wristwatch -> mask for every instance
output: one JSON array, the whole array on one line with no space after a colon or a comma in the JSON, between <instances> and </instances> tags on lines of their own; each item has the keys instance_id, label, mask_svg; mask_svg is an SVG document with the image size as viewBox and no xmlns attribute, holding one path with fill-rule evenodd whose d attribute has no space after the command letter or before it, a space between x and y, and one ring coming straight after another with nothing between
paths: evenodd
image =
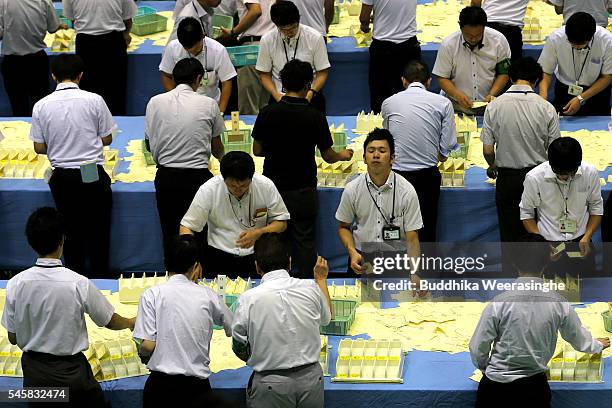
<instances>
[{"instance_id":1,"label":"wristwatch","mask_svg":"<svg viewBox=\"0 0 612 408\"><path fill-rule=\"evenodd\" d=\"M312 95L314 96L318 94L318 91L314 90L316 89L310 88L309 91L310 91L314 94Z\"/></svg>"},{"instance_id":2,"label":"wristwatch","mask_svg":"<svg viewBox=\"0 0 612 408\"><path fill-rule=\"evenodd\" d=\"M583 106L586 102L586 100L581 96L583 95L578 95L577 97L579 101L581 106Z\"/></svg>"}]
</instances>

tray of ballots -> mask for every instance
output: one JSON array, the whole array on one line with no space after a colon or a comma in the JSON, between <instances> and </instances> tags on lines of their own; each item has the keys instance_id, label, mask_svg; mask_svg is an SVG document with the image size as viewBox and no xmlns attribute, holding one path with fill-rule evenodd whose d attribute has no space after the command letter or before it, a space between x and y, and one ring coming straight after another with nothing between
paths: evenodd
<instances>
[{"instance_id":1,"label":"tray of ballots","mask_svg":"<svg viewBox=\"0 0 612 408\"><path fill-rule=\"evenodd\" d=\"M321 334L321 348L320 353L319 360L324 376L329 376L329 350L330 346L328 344L328 337Z\"/></svg>"},{"instance_id":2,"label":"tray of ballots","mask_svg":"<svg viewBox=\"0 0 612 408\"><path fill-rule=\"evenodd\" d=\"M562 343L561 347L556 350L553 357L548 365L547 377L551 382L594 383L598 383L602 382L603 376L603 366L601 353L595 354L588 354L575 351L568 343Z\"/></svg>"},{"instance_id":3,"label":"tray of ballots","mask_svg":"<svg viewBox=\"0 0 612 408\"><path fill-rule=\"evenodd\" d=\"M213 29L212 34L212 38L216 38L220 36L221 32L221 28L224 28L228 30L232 29L234 25L233 17L220 14L214 14L212 18L212 23Z\"/></svg>"},{"instance_id":4,"label":"tray of ballots","mask_svg":"<svg viewBox=\"0 0 612 408\"><path fill-rule=\"evenodd\" d=\"M332 304L334 319L331 320L329 324L325 326L321 326L320 331L321 334L336 335L342 336L347 335L355 319L356 310L358 305L358 300L336 299L332 299Z\"/></svg>"},{"instance_id":5,"label":"tray of ballots","mask_svg":"<svg viewBox=\"0 0 612 408\"><path fill-rule=\"evenodd\" d=\"M361 281L357 279L354 285L347 285L346 282L337 285L333 281L331 286L328 286L328 291L332 300L338 299L339 300L351 300L359 302L361 298Z\"/></svg>"},{"instance_id":6,"label":"tray of ballots","mask_svg":"<svg viewBox=\"0 0 612 408\"><path fill-rule=\"evenodd\" d=\"M340 161L332 164L326 163L321 157L315 157L315 161L317 166L317 171L318 187L344 187L351 176L359 171L357 162L353 160L349 161Z\"/></svg>"},{"instance_id":7,"label":"tray of ballots","mask_svg":"<svg viewBox=\"0 0 612 408\"><path fill-rule=\"evenodd\" d=\"M403 383L403 377L404 353L401 340L377 340L355 339L344 339L340 341L338 351L338 358L336 364L336 377L332 377L332 382L350 382L361 383L365 382L380 383Z\"/></svg>"},{"instance_id":8,"label":"tray of ballots","mask_svg":"<svg viewBox=\"0 0 612 408\"><path fill-rule=\"evenodd\" d=\"M465 187L465 178L466 164L465 160L461 159L448 158L445 162L440 163L438 166L441 176L441 187Z\"/></svg>"},{"instance_id":9,"label":"tray of ballots","mask_svg":"<svg viewBox=\"0 0 612 408\"><path fill-rule=\"evenodd\" d=\"M256 63L259 52L259 45L242 45L244 46L226 47L231 61L234 66L237 67L252 65L255 65Z\"/></svg>"},{"instance_id":10,"label":"tray of ballots","mask_svg":"<svg viewBox=\"0 0 612 408\"><path fill-rule=\"evenodd\" d=\"M522 30L523 42L540 42L544 41L544 37L543 33L542 26L538 17L524 17L524 25Z\"/></svg>"},{"instance_id":11,"label":"tray of ballots","mask_svg":"<svg viewBox=\"0 0 612 408\"><path fill-rule=\"evenodd\" d=\"M462 115L455 114L455 120L457 143L459 145L459 149L451 153L449 157L467 159L469 150L469 146L472 133L477 132L478 129L476 117L460 114Z\"/></svg>"},{"instance_id":12,"label":"tray of ballots","mask_svg":"<svg viewBox=\"0 0 612 408\"><path fill-rule=\"evenodd\" d=\"M46 171L50 167L50 163L45 155L39 155L30 149L0 149L0 178L33 179L43 179Z\"/></svg>"},{"instance_id":13,"label":"tray of ballots","mask_svg":"<svg viewBox=\"0 0 612 408\"><path fill-rule=\"evenodd\" d=\"M124 304L138 304L140 297L145 290L151 287L155 286L168 280L168 273L158 275L157 272L151 276L147 276L144 272L141 277L136 277L133 272L130 277L125 277L121 275L118 281L119 293L119 301Z\"/></svg>"},{"instance_id":14,"label":"tray of ballots","mask_svg":"<svg viewBox=\"0 0 612 408\"><path fill-rule=\"evenodd\" d=\"M54 33L53 40L51 47L51 52L74 52L75 46L76 32L71 29L66 30L58 30Z\"/></svg>"},{"instance_id":15,"label":"tray of ballots","mask_svg":"<svg viewBox=\"0 0 612 408\"><path fill-rule=\"evenodd\" d=\"M604 326L605 330L612 333L612 312L611 314L612 307L612 303L610 307L611 310L602 312L602 317L604 322Z\"/></svg>"},{"instance_id":16,"label":"tray of ballots","mask_svg":"<svg viewBox=\"0 0 612 408\"><path fill-rule=\"evenodd\" d=\"M157 9L152 7L146 6L141 6L137 8L137 11L136 16L148 15L152 14L156 14L158 11Z\"/></svg>"},{"instance_id":17,"label":"tray of ballots","mask_svg":"<svg viewBox=\"0 0 612 408\"><path fill-rule=\"evenodd\" d=\"M359 134L367 134L376 128L383 128L383 120L382 115L371 112L366 114L363 110L362 112L358 113L356 120L356 127L352 132Z\"/></svg>"},{"instance_id":18,"label":"tray of ballots","mask_svg":"<svg viewBox=\"0 0 612 408\"><path fill-rule=\"evenodd\" d=\"M573 276L568 274L565 277L555 276L551 279L544 277L544 281L550 283L550 284L554 283L558 288L561 283L565 286L565 290L557 290L556 292L570 302L581 302L581 281L579 276ZM568 256L573 257L579 257L581 253L577 252L575 253L567 252Z\"/></svg>"},{"instance_id":19,"label":"tray of ballots","mask_svg":"<svg viewBox=\"0 0 612 408\"><path fill-rule=\"evenodd\" d=\"M10 344L7 337L2 337L0 340L0 375L5 376L22 377L23 375L21 364L22 351L18 346Z\"/></svg>"},{"instance_id":20,"label":"tray of ballots","mask_svg":"<svg viewBox=\"0 0 612 408\"><path fill-rule=\"evenodd\" d=\"M251 129L245 126L241 126L239 112L235 111L231 113L231 130L226 130L222 133L221 138L226 152L233 151L242 151L251 154L252 150L252 142Z\"/></svg>"},{"instance_id":21,"label":"tray of ballots","mask_svg":"<svg viewBox=\"0 0 612 408\"><path fill-rule=\"evenodd\" d=\"M332 149L338 152L347 148L347 133L344 127L344 124L342 124L337 127L332 124L329 128L330 132L333 142ZM318 148L315 147L315 155L321 158L321 153Z\"/></svg>"},{"instance_id":22,"label":"tray of ballots","mask_svg":"<svg viewBox=\"0 0 612 408\"><path fill-rule=\"evenodd\" d=\"M159 14L144 14L142 15L138 15L133 18L133 23L131 31L134 35L140 36L144 36L157 33L166 31L168 18Z\"/></svg>"}]
</instances>

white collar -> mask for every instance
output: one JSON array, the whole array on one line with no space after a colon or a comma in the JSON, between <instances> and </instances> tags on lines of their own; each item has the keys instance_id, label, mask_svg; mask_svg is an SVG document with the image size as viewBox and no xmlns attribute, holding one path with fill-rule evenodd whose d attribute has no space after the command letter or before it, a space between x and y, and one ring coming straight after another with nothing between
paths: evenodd
<instances>
[{"instance_id":1,"label":"white collar","mask_svg":"<svg viewBox=\"0 0 612 408\"><path fill-rule=\"evenodd\" d=\"M290 277L290 276L287 270L281 269L280 270L276 270L265 273L262 277L260 283L262 284L269 281L277 279L286 278Z\"/></svg>"}]
</instances>

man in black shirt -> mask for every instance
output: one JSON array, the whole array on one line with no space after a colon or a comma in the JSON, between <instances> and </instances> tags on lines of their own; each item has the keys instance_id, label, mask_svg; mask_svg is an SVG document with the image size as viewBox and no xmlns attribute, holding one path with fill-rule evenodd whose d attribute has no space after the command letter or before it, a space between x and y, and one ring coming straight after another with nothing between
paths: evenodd
<instances>
[{"instance_id":1,"label":"man in black shirt","mask_svg":"<svg viewBox=\"0 0 612 408\"><path fill-rule=\"evenodd\" d=\"M253 141L253 152L256 156L265 157L263 174L274 182L282 197L291 216L286 233L292 245L292 275L299 277L310 277L317 258L315 238L315 226L318 207L316 168L314 153L315 146L319 149L322 158L329 163L352 160L352 150L333 151L332 147L333 143L326 117L314 107L310 106L306 97L313 78L312 67L309 63L294 59L286 64L279 74L285 94L278 103L269 105L262 109L257 117L252 133Z\"/></svg>"}]
</instances>

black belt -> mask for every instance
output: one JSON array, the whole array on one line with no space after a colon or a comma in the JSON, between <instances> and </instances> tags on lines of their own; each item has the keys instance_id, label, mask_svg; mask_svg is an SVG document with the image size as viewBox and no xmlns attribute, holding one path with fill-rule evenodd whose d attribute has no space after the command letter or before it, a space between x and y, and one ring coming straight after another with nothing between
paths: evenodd
<instances>
[{"instance_id":1,"label":"black belt","mask_svg":"<svg viewBox=\"0 0 612 408\"><path fill-rule=\"evenodd\" d=\"M309 368L313 366L319 362L314 362L316 363L310 363L303 365L291 368L285 369L280 369L266 370L258 372L256 374L263 375L277 374L284 373L292 373L297 372L304 369Z\"/></svg>"},{"instance_id":2,"label":"black belt","mask_svg":"<svg viewBox=\"0 0 612 408\"><path fill-rule=\"evenodd\" d=\"M80 172L80 168L67 168L55 167L53 170L53 172ZM103 166L99 164L97 164L98 169L102 169L103 171Z\"/></svg>"},{"instance_id":3,"label":"black belt","mask_svg":"<svg viewBox=\"0 0 612 408\"><path fill-rule=\"evenodd\" d=\"M239 41L240 45L241 44L248 42L256 42L260 41L262 37L260 36L246 35L248 36L242 36Z\"/></svg>"},{"instance_id":4,"label":"black belt","mask_svg":"<svg viewBox=\"0 0 612 408\"><path fill-rule=\"evenodd\" d=\"M528 172L532 170L535 166L530 166L532 167L519 168L515 168L499 167L497 168L498 172L498 173L515 174L520 174Z\"/></svg>"}]
</instances>

